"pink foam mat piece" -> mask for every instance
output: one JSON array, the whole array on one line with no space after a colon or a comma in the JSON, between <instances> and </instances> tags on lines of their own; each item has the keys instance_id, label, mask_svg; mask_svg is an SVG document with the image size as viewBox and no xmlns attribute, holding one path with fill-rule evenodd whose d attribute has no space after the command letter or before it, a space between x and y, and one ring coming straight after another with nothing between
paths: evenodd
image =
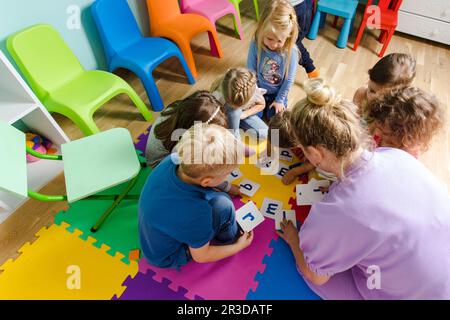
<instances>
[{"instance_id":1,"label":"pink foam mat piece","mask_svg":"<svg viewBox=\"0 0 450 320\"><path fill-rule=\"evenodd\" d=\"M263 260L266 255L270 256L273 249L269 246L272 240L278 238L274 230L274 221L268 218L255 229L253 242L250 246L232 257L213 263L200 264L193 261L182 267L180 271L169 269L162 269L149 265L144 258L140 260L139 265L140 272L145 273L149 270L155 272L154 280L161 282L167 279L171 281L169 287L173 290L178 291L179 286L188 289L186 296L189 300L199 296L207 300L245 300L250 289L256 290L258 283L255 278L258 272L263 273L265 268Z\"/></svg>"}]
</instances>

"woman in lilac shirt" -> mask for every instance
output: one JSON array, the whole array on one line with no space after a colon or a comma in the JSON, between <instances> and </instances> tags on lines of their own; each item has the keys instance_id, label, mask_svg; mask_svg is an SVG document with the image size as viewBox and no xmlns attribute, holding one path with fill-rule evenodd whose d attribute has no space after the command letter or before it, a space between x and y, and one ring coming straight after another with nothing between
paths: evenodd
<instances>
[{"instance_id":1,"label":"woman in lilac shirt","mask_svg":"<svg viewBox=\"0 0 450 320\"><path fill-rule=\"evenodd\" d=\"M338 177L323 200L313 205L309 215L299 233L288 221L283 223L281 237L291 246L299 271L314 291L324 299L450 299L450 198L444 186L415 158L402 150L390 148L380 148L369 152L369 141L358 117L356 107L350 102L340 99L333 89L323 84L323 80L317 79L306 83L307 98L294 107L291 121L298 141L306 156L316 167L334 174Z\"/></svg>"}]
</instances>

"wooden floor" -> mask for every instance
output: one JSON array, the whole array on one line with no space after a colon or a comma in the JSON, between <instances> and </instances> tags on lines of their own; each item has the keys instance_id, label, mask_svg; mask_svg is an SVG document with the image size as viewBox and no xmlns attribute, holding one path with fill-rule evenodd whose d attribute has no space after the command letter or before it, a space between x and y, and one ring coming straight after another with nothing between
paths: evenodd
<instances>
[{"instance_id":1,"label":"wooden floor","mask_svg":"<svg viewBox=\"0 0 450 320\"><path fill-rule=\"evenodd\" d=\"M244 41L239 41L231 28L232 24L231 17L226 17L219 21L218 31L225 57L220 59L209 56L207 37L203 34L194 39L193 43L199 76L194 86L189 86L177 60L170 60L157 69L155 77L161 94L166 105L199 89L208 89L213 80L227 71L230 67L245 66L249 42L256 27L253 7L242 9L245 37ZM357 52L353 52L350 48L338 49L335 45L338 35L338 30L332 28L328 22L325 29L320 31L318 39L314 41L305 40L305 44L321 72L321 76L336 87L346 97L351 99L356 89L368 80L367 71L378 59L376 52L380 51L380 46L376 41L374 32L367 31ZM404 52L412 54L417 60L417 77L415 85L434 93L446 109L447 119L450 119L450 51L449 47L402 34L396 34L392 40L387 53L394 52ZM30 200L0 226L0 265L9 258L16 258L17 250L27 241L34 242L36 232L44 226L52 225L54 215L68 206L63 203L53 204L41 203ZM118 127L127 127L135 138L147 129L150 123L145 122L126 96L119 96L95 114L96 123L103 130ZM447 124L429 150L420 160L450 188L450 130ZM289 98L290 104L295 103L304 96L300 84L307 78L304 70L300 68L297 75L296 84L291 91ZM71 139L81 138L82 134L71 121L56 114L56 120ZM64 177L60 176L40 191L50 194L64 194ZM130 73L122 72L119 74L126 78L147 104L148 100L140 80ZM353 33L349 45L355 39Z\"/></svg>"}]
</instances>

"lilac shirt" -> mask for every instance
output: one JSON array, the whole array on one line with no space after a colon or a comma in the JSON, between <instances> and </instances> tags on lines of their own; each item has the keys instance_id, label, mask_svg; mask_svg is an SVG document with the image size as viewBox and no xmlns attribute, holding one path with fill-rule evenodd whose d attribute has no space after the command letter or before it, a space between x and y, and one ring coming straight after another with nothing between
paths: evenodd
<instances>
[{"instance_id":1,"label":"lilac shirt","mask_svg":"<svg viewBox=\"0 0 450 320\"><path fill-rule=\"evenodd\" d=\"M300 245L310 269L320 275L332 276L328 283L322 286L309 285L324 299L450 299L450 198L446 189L423 165L412 156L401 150L389 148L378 148L372 153L366 151L358 162L347 173L343 180L333 183L328 194L323 201L312 206L311 212L300 230ZM369 289L367 279L373 280L372 273L378 267L380 271L380 289Z\"/></svg>"}]
</instances>

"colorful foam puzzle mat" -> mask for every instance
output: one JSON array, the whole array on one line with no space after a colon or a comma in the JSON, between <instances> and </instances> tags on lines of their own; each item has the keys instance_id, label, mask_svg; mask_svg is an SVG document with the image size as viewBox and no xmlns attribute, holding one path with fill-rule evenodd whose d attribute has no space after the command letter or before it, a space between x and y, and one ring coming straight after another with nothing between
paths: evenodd
<instances>
[{"instance_id":1,"label":"colorful foam puzzle mat","mask_svg":"<svg viewBox=\"0 0 450 320\"><path fill-rule=\"evenodd\" d=\"M102 213L113 202L106 200L84 200L72 204L69 209L56 215L54 225L39 231L35 242L26 244L19 250L20 256L15 260L9 260L0 267L0 299L50 299L151 300L222 299L226 300L291 299L319 299L296 270L294 259L288 247L276 233L273 219L267 219L256 228L252 245L234 256L214 263L202 264L191 262L179 270L160 269L149 265L143 257L138 262L129 260L130 253L135 256L140 248L138 236L137 200L125 200L119 205L96 233L91 233L90 229ZM240 166L243 177L232 182L238 184L243 178L250 179L262 186L253 197L233 198L236 210L251 200L260 208L265 197L283 201L283 208L296 210L298 222L302 223L307 217L310 207L296 205L294 184L285 187L276 176L261 176L256 165L248 163ZM138 195L151 172L150 168L144 168L141 172L131 194ZM143 155L150 128L138 138L135 147ZM125 185L106 190L101 194L117 194ZM307 183L309 176L302 176L297 183Z\"/></svg>"}]
</instances>

